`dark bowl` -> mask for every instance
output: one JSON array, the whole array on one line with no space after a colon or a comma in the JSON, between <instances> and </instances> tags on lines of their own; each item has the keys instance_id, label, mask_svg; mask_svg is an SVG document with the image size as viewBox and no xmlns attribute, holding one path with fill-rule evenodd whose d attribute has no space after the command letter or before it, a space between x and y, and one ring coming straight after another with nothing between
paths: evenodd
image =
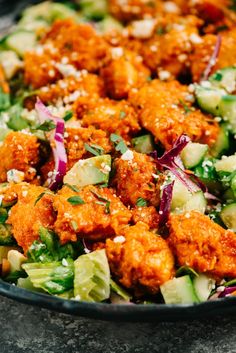
<instances>
[{"instance_id":1,"label":"dark bowl","mask_svg":"<svg viewBox=\"0 0 236 353\"><path fill-rule=\"evenodd\" d=\"M172 321L191 320L212 317L218 315L227 315L236 313L236 297L232 297L191 305L171 305L157 304L139 305L129 304L123 305L99 303L89 303L70 300L66 300L51 296L25 290L0 280L0 295L2 295L20 302L52 310L77 316L81 316L104 320L140 321ZM0 34L8 30L21 11L28 5L40 2L36 0L24 0L20 1L14 0L0 0Z\"/></svg>"}]
</instances>

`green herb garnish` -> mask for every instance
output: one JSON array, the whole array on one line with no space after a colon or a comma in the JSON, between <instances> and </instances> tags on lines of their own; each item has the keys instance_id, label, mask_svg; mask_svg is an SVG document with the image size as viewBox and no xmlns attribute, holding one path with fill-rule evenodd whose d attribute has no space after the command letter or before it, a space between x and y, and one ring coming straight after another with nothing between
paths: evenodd
<instances>
[{"instance_id":1,"label":"green herb garnish","mask_svg":"<svg viewBox=\"0 0 236 353\"><path fill-rule=\"evenodd\" d=\"M79 196L73 196L67 199L67 200L70 204L74 206L77 205L85 204L84 200Z\"/></svg>"},{"instance_id":2,"label":"green herb garnish","mask_svg":"<svg viewBox=\"0 0 236 353\"><path fill-rule=\"evenodd\" d=\"M144 198L140 197L139 197L136 202L136 205L139 207L143 207L147 206L147 202Z\"/></svg>"},{"instance_id":3,"label":"green herb garnish","mask_svg":"<svg viewBox=\"0 0 236 353\"><path fill-rule=\"evenodd\" d=\"M101 205L105 207L105 213L108 214L110 213L110 204L111 202L105 198L96 193L97 192L91 191L94 196L99 200L94 203Z\"/></svg>"},{"instance_id":4,"label":"green herb garnish","mask_svg":"<svg viewBox=\"0 0 236 353\"><path fill-rule=\"evenodd\" d=\"M86 142L84 145L86 151L87 151L96 156L98 156L104 154L104 150L101 146L94 144L88 145Z\"/></svg>"},{"instance_id":5,"label":"green herb garnish","mask_svg":"<svg viewBox=\"0 0 236 353\"><path fill-rule=\"evenodd\" d=\"M47 132L52 130L56 128L56 124L51 120L46 120L45 122L35 127L37 128L34 129L38 130L45 131Z\"/></svg>"},{"instance_id":6,"label":"green herb garnish","mask_svg":"<svg viewBox=\"0 0 236 353\"><path fill-rule=\"evenodd\" d=\"M124 119L126 116L126 112L124 111L120 111L120 116L119 114L120 119Z\"/></svg>"},{"instance_id":7,"label":"green herb garnish","mask_svg":"<svg viewBox=\"0 0 236 353\"><path fill-rule=\"evenodd\" d=\"M66 121L70 120L73 116L73 112L71 111L67 111L65 114L65 116L63 118L64 121Z\"/></svg>"},{"instance_id":8,"label":"green herb garnish","mask_svg":"<svg viewBox=\"0 0 236 353\"><path fill-rule=\"evenodd\" d=\"M116 134L112 134L110 136L110 140L114 143L115 147L115 150L121 152L121 154L124 154L128 149L124 141L121 136L120 136Z\"/></svg>"},{"instance_id":9,"label":"green herb garnish","mask_svg":"<svg viewBox=\"0 0 236 353\"><path fill-rule=\"evenodd\" d=\"M63 185L66 186L71 189L71 190L75 192L79 192L80 191L75 185L71 185L66 183L66 184Z\"/></svg>"}]
</instances>

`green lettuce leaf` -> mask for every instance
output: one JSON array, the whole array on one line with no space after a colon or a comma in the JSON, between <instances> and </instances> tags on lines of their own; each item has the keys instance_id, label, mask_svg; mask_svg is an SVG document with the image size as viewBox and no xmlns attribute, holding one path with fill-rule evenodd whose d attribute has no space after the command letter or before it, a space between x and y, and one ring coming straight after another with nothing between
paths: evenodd
<instances>
[{"instance_id":1,"label":"green lettuce leaf","mask_svg":"<svg viewBox=\"0 0 236 353\"><path fill-rule=\"evenodd\" d=\"M99 250L80 256L74 263L75 267L74 286L74 290L75 298L82 301L95 302L99 302L108 299L110 295L110 271L108 262L104 248L103 250Z\"/></svg>"}]
</instances>

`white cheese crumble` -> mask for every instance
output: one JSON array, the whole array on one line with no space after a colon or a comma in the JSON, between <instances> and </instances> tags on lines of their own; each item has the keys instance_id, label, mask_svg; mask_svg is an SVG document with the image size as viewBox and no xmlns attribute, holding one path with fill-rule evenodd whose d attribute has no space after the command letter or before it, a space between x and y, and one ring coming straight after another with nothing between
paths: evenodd
<instances>
[{"instance_id":1,"label":"white cheese crumble","mask_svg":"<svg viewBox=\"0 0 236 353\"><path fill-rule=\"evenodd\" d=\"M133 160L134 156L133 151L132 151L128 149L123 155L122 153L121 159L126 161L130 161Z\"/></svg>"},{"instance_id":2,"label":"white cheese crumble","mask_svg":"<svg viewBox=\"0 0 236 353\"><path fill-rule=\"evenodd\" d=\"M169 79L171 75L169 71L165 70L160 70L162 71L159 71L158 75L160 80L164 81Z\"/></svg>"},{"instance_id":3,"label":"white cheese crumble","mask_svg":"<svg viewBox=\"0 0 236 353\"><path fill-rule=\"evenodd\" d=\"M145 20L136 21L132 22L131 29L131 35L136 38L146 39L151 37L154 31L155 26L156 22L154 19L143 19Z\"/></svg>"},{"instance_id":4,"label":"white cheese crumble","mask_svg":"<svg viewBox=\"0 0 236 353\"><path fill-rule=\"evenodd\" d=\"M19 183L23 181L24 179L24 172L20 171L16 169L12 169L7 172L7 181L10 182Z\"/></svg>"},{"instance_id":5,"label":"white cheese crumble","mask_svg":"<svg viewBox=\"0 0 236 353\"><path fill-rule=\"evenodd\" d=\"M189 37L190 41L194 44L198 44L202 43L202 38L198 35L196 33L192 33Z\"/></svg>"},{"instance_id":6,"label":"white cheese crumble","mask_svg":"<svg viewBox=\"0 0 236 353\"><path fill-rule=\"evenodd\" d=\"M113 59L116 59L122 57L124 53L124 51L122 47L114 47L116 48L112 48L111 51L111 55Z\"/></svg>"},{"instance_id":7,"label":"white cheese crumble","mask_svg":"<svg viewBox=\"0 0 236 353\"><path fill-rule=\"evenodd\" d=\"M124 240L126 240L124 236L117 236L113 239L114 243L122 243L126 241Z\"/></svg>"}]
</instances>

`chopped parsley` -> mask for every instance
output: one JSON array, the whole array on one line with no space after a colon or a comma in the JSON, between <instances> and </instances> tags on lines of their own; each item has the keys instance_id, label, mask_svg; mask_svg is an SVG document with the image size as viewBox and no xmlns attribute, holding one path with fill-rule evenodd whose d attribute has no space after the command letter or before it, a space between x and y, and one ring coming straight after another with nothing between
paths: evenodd
<instances>
[{"instance_id":1,"label":"chopped parsley","mask_svg":"<svg viewBox=\"0 0 236 353\"><path fill-rule=\"evenodd\" d=\"M139 197L136 202L136 206L141 207L143 207L147 206L147 202L144 198L140 197Z\"/></svg>"},{"instance_id":2,"label":"chopped parsley","mask_svg":"<svg viewBox=\"0 0 236 353\"><path fill-rule=\"evenodd\" d=\"M86 142L84 145L86 151L87 151L96 156L98 156L104 154L104 150L101 146L94 144L88 145Z\"/></svg>"},{"instance_id":3,"label":"chopped parsley","mask_svg":"<svg viewBox=\"0 0 236 353\"><path fill-rule=\"evenodd\" d=\"M67 199L67 200L70 204L74 206L79 205L85 204L84 200L79 196L73 196Z\"/></svg>"},{"instance_id":4,"label":"chopped parsley","mask_svg":"<svg viewBox=\"0 0 236 353\"><path fill-rule=\"evenodd\" d=\"M96 193L97 192L91 191L94 196L99 200L94 203L101 205L105 207L105 212L106 214L110 214L110 204L111 202L105 198Z\"/></svg>"},{"instance_id":5,"label":"chopped parsley","mask_svg":"<svg viewBox=\"0 0 236 353\"><path fill-rule=\"evenodd\" d=\"M71 111L67 111L65 114L65 116L63 118L64 121L66 121L70 120L73 116L73 112Z\"/></svg>"},{"instance_id":6,"label":"chopped parsley","mask_svg":"<svg viewBox=\"0 0 236 353\"><path fill-rule=\"evenodd\" d=\"M39 125L37 125L35 129L38 130L45 131L47 131L45 132L50 131L56 128L56 124L51 120L46 120L45 122Z\"/></svg>"},{"instance_id":7,"label":"chopped parsley","mask_svg":"<svg viewBox=\"0 0 236 353\"><path fill-rule=\"evenodd\" d=\"M121 154L124 154L128 149L128 148L125 143L121 136L120 136L116 134L111 134L110 136L110 140L114 143L115 147L115 150L121 152Z\"/></svg>"}]
</instances>

